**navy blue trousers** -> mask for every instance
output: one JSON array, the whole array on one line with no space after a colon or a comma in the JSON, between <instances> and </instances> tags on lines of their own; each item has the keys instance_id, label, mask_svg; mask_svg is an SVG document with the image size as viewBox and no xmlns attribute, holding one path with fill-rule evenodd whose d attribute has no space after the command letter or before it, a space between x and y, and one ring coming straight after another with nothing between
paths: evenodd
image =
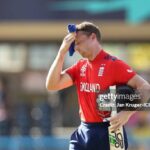
<instances>
[{"instance_id":1,"label":"navy blue trousers","mask_svg":"<svg viewBox=\"0 0 150 150\"><path fill-rule=\"evenodd\" d=\"M69 148L69 150L110 150L109 145L109 139L108 132L109 122L95 123L89 123L81 122L81 124L78 128L71 136ZM127 149L128 145L126 131L125 133L125 128L124 130L124 137L125 149Z\"/></svg>"}]
</instances>

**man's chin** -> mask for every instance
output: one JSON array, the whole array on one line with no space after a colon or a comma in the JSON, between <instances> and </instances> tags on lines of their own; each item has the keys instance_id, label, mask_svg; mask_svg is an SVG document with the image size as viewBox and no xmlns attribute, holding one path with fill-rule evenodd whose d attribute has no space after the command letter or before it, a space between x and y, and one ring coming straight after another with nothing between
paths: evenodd
<instances>
[{"instance_id":1,"label":"man's chin","mask_svg":"<svg viewBox=\"0 0 150 150\"><path fill-rule=\"evenodd\" d=\"M87 54L83 52L78 51L78 52L83 58L87 58Z\"/></svg>"}]
</instances>

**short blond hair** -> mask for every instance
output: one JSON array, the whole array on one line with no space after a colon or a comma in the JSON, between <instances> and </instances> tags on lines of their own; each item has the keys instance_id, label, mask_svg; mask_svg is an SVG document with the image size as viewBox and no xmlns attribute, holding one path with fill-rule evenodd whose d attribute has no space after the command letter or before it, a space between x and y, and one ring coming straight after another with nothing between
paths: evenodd
<instances>
[{"instance_id":1,"label":"short blond hair","mask_svg":"<svg viewBox=\"0 0 150 150\"><path fill-rule=\"evenodd\" d=\"M86 33L84 34L91 35L93 33L97 34L96 35L97 40L100 42L101 42L101 34L99 28L99 27L94 24L90 22L84 21L86 22L82 22L82 23L76 25L77 32L80 31L82 31Z\"/></svg>"}]
</instances>

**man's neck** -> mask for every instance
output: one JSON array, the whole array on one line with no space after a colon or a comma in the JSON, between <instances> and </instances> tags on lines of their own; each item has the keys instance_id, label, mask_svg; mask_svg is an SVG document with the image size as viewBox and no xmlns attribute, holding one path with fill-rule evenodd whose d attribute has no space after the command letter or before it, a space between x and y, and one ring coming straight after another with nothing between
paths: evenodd
<instances>
[{"instance_id":1,"label":"man's neck","mask_svg":"<svg viewBox=\"0 0 150 150\"><path fill-rule=\"evenodd\" d=\"M96 47L95 48L92 53L92 55L87 59L90 61L94 60L98 54L99 54L102 49L100 45L99 45Z\"/></svg>"}]
</instances>

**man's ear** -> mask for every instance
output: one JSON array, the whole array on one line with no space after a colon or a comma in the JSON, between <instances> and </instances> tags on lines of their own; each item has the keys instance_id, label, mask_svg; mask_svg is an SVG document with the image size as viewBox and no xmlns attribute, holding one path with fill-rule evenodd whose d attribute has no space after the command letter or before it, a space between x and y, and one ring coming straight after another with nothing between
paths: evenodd
<instances>
[{"instance_id":1,"label":"man's ear","mask_svg":"<svg viewBox=\"0 0 150 150\"><path fill-rule=\"evenodd\" d=\"M90 35L92 40L96 38L96 34L94 33L93 33Z\"/></svg>"}]
</instances>

